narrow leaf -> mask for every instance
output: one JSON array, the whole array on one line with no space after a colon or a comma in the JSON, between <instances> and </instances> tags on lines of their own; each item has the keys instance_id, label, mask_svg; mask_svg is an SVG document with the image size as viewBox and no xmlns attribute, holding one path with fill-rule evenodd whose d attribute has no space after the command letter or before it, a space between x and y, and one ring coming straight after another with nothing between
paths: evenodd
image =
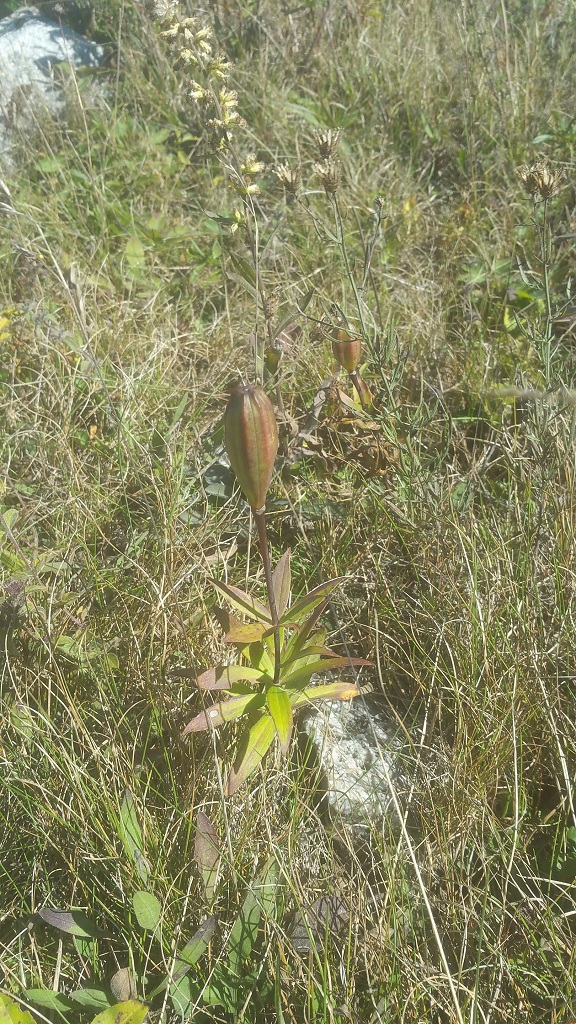
<instances>
[{"instance_id":1,"label":"narrow leaf","mask_svg":"<svg viewBox=\"0 0 576 1024\"><path fill-rule=\"evenodd\" d=\"M207 949L216 928L217 921L215 916L211 916L202 923L192 938L183 948L177 956L175 960L172 975L164 979L161 984L150 993L149 999L151 1000L166 989L170 984L170 993L173 998L173 988L177 987L192 966L194 966Z\"/></svg>"},{"instance_id":2,"label":"narrow leaf","mask_svg":"<svg viewBox=\"0 0 576 1024\"><path fill-rule=\"evenodd\" d=\"M194 858L202 874L207 898L211 899L213 895L215 880L220 859L220 844L217 832L207 815L200 809L197 815L197 831L195 839Z\"/></svg>"},{"instance_id":3,"label":"narrow leaf","mask_svg":"<svg viewBox=\"0 0 576 1024\"><path fill-rule=\"evenodd\" d=\"M148 1011L148 1007L137 1000L129 1000L114 1004L101 1012L92 1020L91 1024L142 1024Z\"/></svg>"},{"instance_id":4,"label":"narrow leaf","mask_svg":"<svg viewBox=\"0 0 576 1024\"><path fill-rule=\"evenodd\" d=\"M38 916L47 924L69 934L83 938L87 938L101 936L103 933L88 917L84 912L77 910L56 910L49 908L43 908L38 912Z\"/></svg>"},{"instance_id":5,"label":"narrow leaf","mask_svg":"<svg viewBox=\"0 0 576 1024\"><path fill-rule=\"evenodd\" d=\"M293 636L289 642L286 649L285 656L288 659L297 654L306 646L308 642L323 642L328 632L324 628L316 629L319 620L330 603L328 597L318 606L300 627L300 631Z\"/></svg>"},{"instance_id":6,"label":"narrow leaf","mask_svg":"<svg viewBox=\"0 0 576 1024\"><path fill-rule=\"evenodd\" d=\"M182 739L190 733L206 731L213 727L217 728L225 722L236 719L249 710L253 710L262 705L264 698L259 694L250 693L231 697L225 701L215 704L201 712L189 722L181 734Z\"/></svg>"},{"instance_id":7,"label":"narrow leaf","mask_svg":"<svg viewBox=\"0 0 576 1024\"><path fill-rule=\"evenodd\" d=\"M241 681L259 681L262 677L262 673L256 668L245 666L226 665L209 669L196 678L196 683L200 689L210 691L229 690L234 683Z\"/></svg>"},{"instance_id":8,"label":"narrow leaf","mask_svg":"<svg viewBox=\"0 0 576 1024\"><path fill-rule=\"evenodd\" d=\"M157 926L161 918L162 909L159 900L151 893L147 891L141 890L134 894L132 902L133 907L136 918L140 927L148 931L153 931Z\"/></svg>"},{"instance_id":9,"label":"narrow leaf","mask_svg":"<svg viewBox=\"0 0 576 1024\"><path fill-rule=\"evenodd\" d=\"M136 803L131 791L127 789L124 794L120 809L119 834L121 841L128 856L134 864L142 883L146 886L149 876L149 865L143 853L143 840L141 828L139 823Z\"/></svg>"},{"instance_id":10,"label":"narrow leaf","mask_svg":"<svg viewBox=\"0 0 576 1024\"><path fill-rule=\"evenodd\" d=\"M275 726L279 739L281 752L284 756L289 748L293 725L293 721L292 708L289 697L285 690L278 686L274 685L267 690L267 704Z\"/></svg>"},{"instance_id":11,"label":"narrow leaf","mask_svg":"<svg viewBox=\"0 0 576 1024\"><path fill-rule=\"evenodd\" d=\"M217 921L216 917L211 916L202 923L192 938L182 949L179 953L175 962L175 968L173 978L174 981L178 980L183 977L190 967L195 965L206 950L212 938L216 928Z\"/></svg>"},{"instance_id":12,"label":"narrow leaf","mask_svg":"<svg viewBox=\"0 0 576 1024\"><path fill-rule=\"evenodd\" d=\"M290 594L291 578L290 560L291 558L291 550L287 549L278 562L272 574L274 596L276 604L276 608L278 616L282 616L287 609Z\"/></svg>"},{"instance_id":13,"label":"narrow leaf","mask_svg":"<svg viewBox=\"0 0 576 1024\"><path fill-rule=\"evenodd\" d=\"M341 657L331 657L322 659L306 664L300 666L283 679L283 684L287 687L294 687L308 681L313 674L323 672L332 671L340 668L352 666L370 666L372 663L364 659Z\"/></svg>"},{"instance_id":14,"label":"narrow leaf","mask_svg":"<svg viewBox=\"0 0 576 1024\"><path fill-rule=\"evenodd\" d=\"M299 707L308 702L312 702L324 699L339 700L349 700L359 695L360 691L356 685L343 682L335 682L333 683L311 687L301 692L294 701L294 707Z\"/></svg>"},{"instance_id":15,"label":"narrow leaf","mask_svg":"<svg viewBox=\"0 0 576 1024\"><path fill-rule=\"evenodd\" d=\"M261 908L254 892L250 890L247 895L230 933L228 943L228 964L231 973L239 975L249 956L257 940L261 913Z\"/></svg>"},{"instance_id":16,"label":"narrow leaf","mask_svg":"<svg viewBox=\"0 0 576 1024\"><path fill-rule=\"evenodd\" d=\"M257 599L238 588L224 583L220 581L212 580L213 585L225 596L232 606L243 612L251 618L263 621L268 624L272 621L270 613L267 607Z\"/></svg>"},{"instance_id":17,"label":"narrow leaf","mask_svg":"<svg viewBox=\"0 0 576 1024\"><path fill-rule=\"evenodd\" d=\"M268 714L263 714L251 728L242 736L241 751L229 776L226 789L227 795L232 795L246 780L256 768L268 750L273 740L276 731L273 719Z\"/></svg>"},{"instance_id":18,"label":"narrow leaf","mask_svg":"<svg viewBox=\"0 0 576 1024\"><path fill-rule=\"evenodd\" d=\"M291 606L283 617L293 621L299 622L327 598L347 577L338 577L324 583L311 591ZM280 625L284 624L283 619L280 619Z\"/></svg>"}]
</instances>

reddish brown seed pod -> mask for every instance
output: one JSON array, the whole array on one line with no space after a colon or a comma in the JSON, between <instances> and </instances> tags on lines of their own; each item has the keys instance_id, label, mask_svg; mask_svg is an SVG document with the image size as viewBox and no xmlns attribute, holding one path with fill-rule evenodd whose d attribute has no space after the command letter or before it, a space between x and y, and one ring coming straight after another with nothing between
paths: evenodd
<instances>
[{"instance_id":1,"label":"reddish brown seed pod","mask_svg":"<svg viewBox=\"0 0 576 1024\"><path fill-rule=\"evenodd\" d=\"M362 344L360 338L351 336L348 332L338 327L333 333L332 338L332 350L335 358L339 365L349 373L353 372L360 361L362 352Z\"/></svg>"},{"instance_id":2,"label":"reddish brown seed pod","mask_svg":"<svg viewBox=\"0 0 576 1024\"><path fill-rule=\"evenodd\" d=\"M278 430L273 406L262 387L256 385L236 386L231 395L224 415L225 445L231 466L248 503L255 512L264 508L278 447Z\"/></svg>"}]
</instances>

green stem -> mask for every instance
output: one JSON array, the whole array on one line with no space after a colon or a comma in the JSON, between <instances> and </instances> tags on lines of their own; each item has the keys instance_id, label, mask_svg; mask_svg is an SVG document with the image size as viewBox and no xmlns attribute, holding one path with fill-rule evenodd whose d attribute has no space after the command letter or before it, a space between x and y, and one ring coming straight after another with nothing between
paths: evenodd
<instances>
[{"instance_id":1,"label":"green stem","mask_svg":"<svg viewBox=\"0 0 576 1024\"><path fill-rule=\"evenodd\" d=\"M253 510L257 525L259 542L264 568L272 624L276 627L274 633L274 683L278 683L280 671L280 638L278 626L278 614L274 592L265 517L265 509Z\"/></svg>"}]
</instances>

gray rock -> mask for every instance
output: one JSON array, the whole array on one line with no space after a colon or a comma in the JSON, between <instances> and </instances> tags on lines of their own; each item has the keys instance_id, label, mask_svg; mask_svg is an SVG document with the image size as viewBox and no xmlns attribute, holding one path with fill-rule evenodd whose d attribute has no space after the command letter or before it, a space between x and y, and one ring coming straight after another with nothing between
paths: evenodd
<instances>
[{"instance_id":1,"label":"gray rock","mask_svg":"<svg viewBox=\"0 0 576 1024\"><path fill-rule=\"evenodd\" d=\"M302 727L320 774L320 788L324 791L327 811L332 820L352 829L356 836L368 835L372 828L379 828L385 820L394 828L398 826L398 816L391 790L390 781L403 814L409 797L415 800L422 786L422 759L418 756L416 742L412 744L382 698L375 694L361 695L349 702L323 702L303 717Z\"/></svg>"},{"instance_id":2,"label":"gray rock","mask_svg":"<svg viewBox=\"0 0 576 1024\"><path fill-rule=\"evenodd\" d=\"M14 131L25 131L36 125L39 108L47 109L56 116L64 106L62 91L53 72L54 66L66 61L73 69L81 66L96 67L104 61L104 49L70 29L45 18L33 7L21 9L0 21L0 65L2 69L0 80L0 162L7 165Z\"/></svg>"}]
</instances>

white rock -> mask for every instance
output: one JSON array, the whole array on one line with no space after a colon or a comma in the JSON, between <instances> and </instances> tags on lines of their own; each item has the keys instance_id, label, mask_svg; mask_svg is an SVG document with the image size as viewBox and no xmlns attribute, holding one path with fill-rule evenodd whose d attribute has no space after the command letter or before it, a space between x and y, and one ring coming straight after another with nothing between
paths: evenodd
<instances>
[{"instance_id":1,"label":"white rock","mask_svg":"<svg viewBox=\"0 0 576 1024\"><path fill-rule=\"evenodd\" d=\"M39 105L58 115L63 105L62 92L52 73L53 65L66 62L73 68L84 66L96 66L104 60L104 49L71 30L43 17L35 7L21 9L0 21L0 65L2 72L0 79L0 162L8 162L12 131L24 131L35 123Z\"/></svg>"},{"instance_id":2,"label":"white rock","mask_svg":"<svg viewBox=\"0 0 576 1024\"><path fill-rule=\"evenodd\" d=\"M385 818L393 825L398 822L390 786L391 782L402 808L419 775L419 762L408 739L382 698L370 693L346 702L324 702L304 716L302 727L312 746L313 757L319 768L329 814L332 819L361 832L380 825Z\"/></svg>"}]
</instances>

